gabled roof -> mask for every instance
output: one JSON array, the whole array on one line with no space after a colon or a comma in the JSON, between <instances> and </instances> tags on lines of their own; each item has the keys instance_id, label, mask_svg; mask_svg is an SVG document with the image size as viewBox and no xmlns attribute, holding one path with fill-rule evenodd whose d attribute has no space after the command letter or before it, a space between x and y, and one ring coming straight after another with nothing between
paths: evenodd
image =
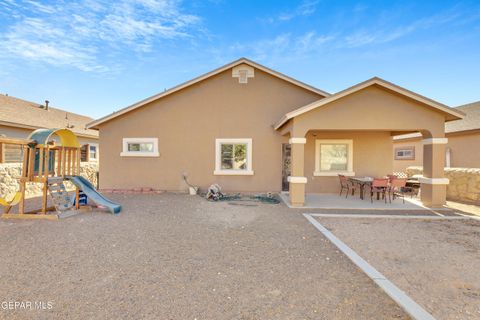
<instances>
[{"instance_id":1,"label":"gabled roof","mask_svg":"<svg viewBox=\"0 0 480 320\"><path fill-rule=\"evenodd\" d=\"M276 130L283 126L288 121L293 118L310 111L323 106L341 98L349 95L371 86L376 85L387 89L427 105L435 109L437 109L449 115L451 120L461 119L464 115L463 113L433 100L413 92L389 82L377 77L374 77L330 96L314 102L292 111L286 114L276 123L274 127Z\"/></svg>"},{"instance_id":2,"label":"gabled roof","mask_svg":"<svg viewBox=\"0 0 480 320\"><path fill-rule=\"evenodd\" d=\"M330 94L324 91L297 80L250 60L246 58L241 58L230 63L183 83L163 92L159 93L113 113L87 124L87 128L98 129L98 125L113 119L119 116L134 110L154 101L169 95L220 73L241 64L246 64L281 79L325 97L331 96Z\"/></svg>"},{"instance_id":3,"label":"gabled roof","mask_svg":"<svg viewBox=\"0 0 480 320\"><path fill-rule=\"evenodd\" d=\"M480 130L480 101L456 107L455 109L465 113L464 119L456 120L445 123L445 134L468 131ZM400 140L413 139L420 138L423 136L419 132L413 133L395 136L393 138L395 141Z\"/></svg>"},{"instance_id":4,"label":"gabled roof","mask_svg":"<svg viewBox=\"0 0 480 320\"><path fill-rule=\"evenodd\" d=\"M69 129L78 135L94 138L98 138L98 131L94 130L86 129L86 124L94 120L89 117L50 107L47 110L44 105L24 100L11 96L0 94L0 125L19 128L29 129L33 130L41 128L66 128L69 124Z\"/></svg>"}]
</instances>

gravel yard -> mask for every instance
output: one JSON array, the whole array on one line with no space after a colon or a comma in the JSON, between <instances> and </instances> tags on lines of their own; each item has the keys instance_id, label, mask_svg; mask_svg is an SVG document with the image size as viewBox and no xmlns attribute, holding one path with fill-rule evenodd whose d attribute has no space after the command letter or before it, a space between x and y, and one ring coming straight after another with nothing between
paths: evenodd
<instances>
[{"instance_id":1,"label":"gravel yard","mask_svg":"<svg viewBox=\"0 0 480 320\"><path fill-rule=\"evenodd\" d=\"M393 219L328 218L318 217L318 221L354 250L374 267L421 305L437 319L480 319L480 221L470 220L415 220Z\"/></svg>"},{"instance_id":2,"label":"gravel yard","mask_svg":"<svg viewBox=\"0 0 480 320\"><path fill-rule=\"evenodd\" d=\"M208 202L198 197L165 193L160 195L107 195L123 205L123 211L117 216L99 212L84 213L61 221L0 220L0 249L2 253L0 264L0 299L2 303L12 301L38 301L52 303L52 308L44 311L26 310L11 311L0 309L0 319L255 319L408 319L405 313L329 242L297 211L278 205L259 204L255 206L235 205ZM472 286L472 300L478 287L478 282ZM456 248L468 249L457 243Z\"/></svg>"}]
</instances>

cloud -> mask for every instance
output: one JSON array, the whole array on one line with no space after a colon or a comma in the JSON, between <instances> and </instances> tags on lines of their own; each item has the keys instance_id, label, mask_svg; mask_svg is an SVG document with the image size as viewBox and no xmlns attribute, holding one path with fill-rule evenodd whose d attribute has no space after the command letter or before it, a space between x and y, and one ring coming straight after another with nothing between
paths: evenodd
<instances>
[{"instance_id":1,"label":"cloud","mask_svg":"<svg viewBox=\"0 0 480 320\"><path fill-rule=\"evenodd\" d=\"M345 36L343 45L347 47L359 47L367 45L379 44L391 42L416 32L429 29L450 23L460 17L460 14L453 12L445 12L434 16L422 18L405 25L392 28L387 27L373 26L370 30L364 29Z\"/></svg>"},{"instance_id":2,"label":"cloud","mask_svg":"<svg viewBox=\"0 0 480 320\"><path fill-rule=\"evenodd\" d=\"M138 52L150 51L153 44L159 41L172 41L192 37L193 31L200 23L200 17L183 12L180 1L170 0L121 0L114 2L103 0L86 0L79 2L61 2L49 5L27 0L16 2L9 0L1 0L0 5L9 10L9 15L14 20L0 36L0 55L25 59L26 60L73 67L83 71L104 72L115 69L115 65L103 59L103 54L108 51L111 56L125 51Z\"/></svg>"},{"instance_id":3,"label":"cloud","mask_svg":"<svg viewBox=\"0 0 480 320\"><path fill-rule=\"evenodd\" d=\"M292 10L288 12L283 12L275 16L270 17L261 20L269 23L282 22L289 21L295 18L309 16L315 13L317 6L319 2L318 0L304 0L301 4Z\"/></svg>"},{"instance_id":4,"label":"cloud","mask_svg":"<svg viewBox=\"0 0 480 320\"><path fill-rule=\"evenodd\" d=\"M305 33L297 35L290 33L281 33L272 38L263 39L246 44L242 43L236 43L228 48L223 54L230 56L237 56L242 55L250 57L254 60L263 61L269 61L269 62L282 60L283 61L299 59L303 56L315 54L326 48L330 42L334 41L335 36L331 35L319 35L314 31L310 31ZM219 58L221 61L226 59ZM221 52L218 49L216 53Z\"/></svg>"}]
</instances>

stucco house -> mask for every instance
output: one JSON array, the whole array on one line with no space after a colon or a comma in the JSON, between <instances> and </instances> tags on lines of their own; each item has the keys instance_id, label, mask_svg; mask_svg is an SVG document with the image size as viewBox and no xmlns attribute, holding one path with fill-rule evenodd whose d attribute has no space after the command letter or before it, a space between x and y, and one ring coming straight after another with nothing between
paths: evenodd
<instances>
[{"instance_id":1,"label":"stucco house","mask_svg":"<svg viewBox=\"0 0 480 320\"><path fill-rule=\"evenodd\" d=\"M13 138L27 138L32 131L41 128L67 128L73 131L77 135L79 143L82 145L82 161L98 161L99 157L98 131L89 129L86 129L86 124L94 120L89 117L69 112L49 106L49 102L45 100L45 104L41 104L28 101L0 93L0 135ZM18 145L12 145L0 144L0 163L13 163L22 161L21 151Z\"/></svg>"},{"instance_id":2,"label":"stucco house","mask_svg":"<svg viewBox=\"0 0 480 320\"><path fill-rule=\"evenodd\" d=\"M182 175L187 174L190 182L204 188L213 183L219 183L225 190L246 192L269 191L277 192L288 188L291 206L304 206L306 193L329 193L338 191L338 174L362 176L383 176L393 171L392 136L416 132L422 132L424 147L424 177L421 181L423 203L432 207L445 203L445 192L448 181L444 176L445 122L463 118L463 113L381 79L373 78L337 93L331 94L289 77L245 58L241 58L201 76L89 123L87 128L99 130L102 150L102 162L100 168L100 189L126 189L146 187L164 190L186 190Z\"/></svg>"},{"instance_id":3,"label":"stucco house","mask_svg":"<svg viewBox=\"0 0 480 320\"><path fill-rule=\"evenodd\" d=\"M456 109L461 111L466 114L464 119L448 122L445 125L445 136L448 140L445 151L445 167L480 168L480 101L456 107ZM393 137L394 145L394 171L403 172L408 166L422 166L423 160L423 154L422 137L420 133L413 133L411 134L401 135Z\"/></svg>"}]
</instances>

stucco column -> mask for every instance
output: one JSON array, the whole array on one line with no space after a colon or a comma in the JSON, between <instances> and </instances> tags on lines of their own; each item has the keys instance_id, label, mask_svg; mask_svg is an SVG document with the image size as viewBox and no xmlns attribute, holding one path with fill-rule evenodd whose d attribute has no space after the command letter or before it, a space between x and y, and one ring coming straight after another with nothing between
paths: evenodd
<instances>
[{"instance_id":1,"label":"stucco column","mask_svg":"<svg viewBox=\"0 0 480 320\"><path fill-rule=\"evenodd\" d=\"M291 176L288 177L289 187L290 202L292 206L298 207L302 207L305 202L305 186L307 179L304 175L304 147L306 142L306 138L303 137L299 138L290 138L289 142L291 145Z\"/></svg>"},{"instance_id":2,"label":"stucco column","mask_svg":"<svg viewBox=\"0 0 480 320\"><path fill-rule=\"evenodd\" d=\"M440 207L444 205L446 201L446 186L450 183L448 179L444 177L445 155L445 145L449 140L446 138L430 138L422 140L424 149L423 160L423 176L425 177L419 179L421 186L421 200L424 205L430 207Z\"/></svg>"}]
</instances>

